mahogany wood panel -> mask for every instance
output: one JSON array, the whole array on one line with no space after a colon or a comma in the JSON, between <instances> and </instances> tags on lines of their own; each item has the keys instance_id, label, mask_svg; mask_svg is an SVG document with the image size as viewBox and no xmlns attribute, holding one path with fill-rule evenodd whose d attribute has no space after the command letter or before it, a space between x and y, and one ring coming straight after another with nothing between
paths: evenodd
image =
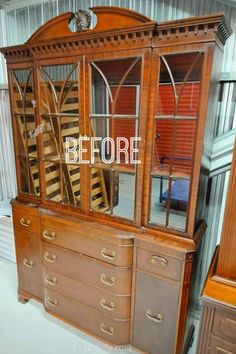
<instances>
[{"instance_id":1,"label":"mahogany wood panel","mask_svg":"<svg viewBox=\"0 0 236 354\"><path fill-rule=\"evenodd\" d=\"M44 285L48 288L64 294L64 295L76 300L83 304L92 308L113 318L118 319L130 319L130 311L131 301L130 296L119 296L105 291L95 287L92 287L86 284L47 269L48 268L44 268Z\"/></svg>"},{"instance_id":2,"label":"mahogany wood panel","mask_svg":"<svg viewBox=\"0 0 236 354\"><path fill-rule=\"evenodd\" d=\"M180 260L163 255L157 252L147 251L139 248L137 252L137 269L147 271L155 274L159 274L160 276L169 278L175 280L180 280L182 273L182 263Z\"/></svg>"},{"instance_id":3,"label":"mahogany wood panel","mask_svg":"<svg viewBox=\"0 0 236 354\"><path fill-rule=\"evenodd\" d=\"M23 230L23 231L27 231L33 233L40 233L40 220L38 214L38 209L36 208L31 208L14 203L12 204L13 212L13 218L14 226L16 226Z\"/></svg>"},{"instance_id":4,"label":"mahogany wood panel","mask_svg":"<svg viewBox=\"0 0 236 354\"><path fill-rule=\"evenodd\" d=\"M136 295L134 313L134 327L133 344L147 352L153 354L157 354L175 353L175 338L178 310L179 284L165 281L141 272L137 272L136 277Z\"/></svg>"},{"instance_id":5,"label":"mahogany wood panel","mask_svg":"<svg viewBox=\"0 0 236 354\"><path fill-rule=\"evenodd\" d=\"M109 60L120 60L128 58L140 58L141 74L140 78L139 127L138 135L142 138L139 147L139 157L141 164L137 169L135 211L134 220L128 220L90 210L90 166L81 166L80 172L82 191L80 197L80 209L72 206L46 200L42 133L37 136L40 178L41 197L19 192L18 201L13 207L19 280L19 299L42 298L41 289L44 280L45 307L49 312L106 340L118 344L128 344L131 338L140 348L156 354L181 354L184 334L192 260L192 253L196 250L207 225L201 221L205 199L212 130L212 117L216 100L217 84L209 84L212 79L217 81L221 58L221 50L231 31L222 14L166 22L158 24L146 17L133 11L116 7L96 7L92 9L97 18L95 29L72 33L67 26L73 13L63 14L51 20L36 31L26 44L0 49L6 58L10 77L10 70L29 68L33 69L36 106L34 112L37 125L42 124L40 100L39 66L79 62L79 81L80 91L76 101L80 103L80 135L90 134L91 79L90 62L101 60L106 64ZM196 83L186 84L179 112L187 115L196 114L198 99L200 103L198 111L199 118L196 126L192 123L181 124L178 131L181 143L177 144L176 154L187 156L194 145L194 154L191 191L188 220L186 232L162 228L149 224L151 159L156 131L153 118L156 114L157 93L159 89L164 109L161 114L166 114L171 107L170 88L157 85L160 72L160 55L189 53L204 52L201 86ZM128 114L134 110L134 89L129 89L120 93L118 113L122 113L124 104L128 107ZM134 124L121 122L114 132L115 137L119 134L130 136ZM165 146L160 147L160 154L168 154L167 138L174 133L169 127L160 125L162 135L166 135ZM136 84L137 72L133 71L130 84ZM14 144L19 146L14 122ZM133 244L140 249L133 259ZM180 61L177 68L180 75L183 69ZM196 144L191 141L196 129ZM112 65L107 65L107 72L113 70ZM104 313L111 310L115 303L114 313ZM208 111L208 97L212 101ZM20 187L20 177L17 171L18 184ZM10 82L11 94L15 93ZM215 293L214 285L209 292ZM206 124L207 111L210 118ZM213 61L215 53L219 58ZM230 299L235 301L231 292ZM189 101L190 90L192 102ZM150 266L150 256L153 262Z\"/></svg>"},{"instance_id":6,"label":"mahogany wood panel","mask_svg":"<svg viewBox=\"0 0 236 354\"><path fill-rule=\"evenodd\" d=\"M229 311L225 311L217 309L216 309L214 317L214 321L212 331L213 335L217 336L223 339L226 339L235 344L236 344L236 313L233 313Z\"/></svg>"},{"instance_id":7,"label":"mahogany wood panel","mask_svg":"<svg viewBox=\"0 0 236 354\"><path fill-rule=\"evenodd\" d=\"M54 226L42 224L42 238L46 241L55 245L63 247L67 249L72 250L91 257L104 261L104 262L119 266L126 267L132 266L133 254L133 249L132 245L122 246L118 246L107 243L98 239L91 238L89 234L85 235L85 233L81 234L78 232L68 232L68 229L60 229Z\"/></svg>"},{"instance_id":8,"label":"mahogany wood panel","mask_svg":"<svg viewBox=\"0 0 236 354\"><path fill-rule=\"evenodd\" d=\"M236 210L235 206L236 192L236 144L234 147L234 151L231 170L226 202L225 209L224 221L222 231L221 241L221 245L219 251L219 256L217 266L216 275L220 276L220 277L230 281L235 282L235 287L236 285L236 229Z\"/></svg>"},{"instance_id":9,"label":"mahogany wood panel","mask_svg":"<svg viewBox=\"0 0 236 354\"><path fill-rule=\"evenodd\" d=\"M224 340L212 336L210 343L210 345L209 354L236 354L236 345L234 345Z\"/></svg>"},{"instance_id":10,"label":"mahogany wood panel","mask_svg":"<svg viewBox=\"0 0 236 354\"><path fill-rule=\"evenodd\" d=\"M130 324L129 320L115 320L110 317L104 315L83 305L78 302L67 297L57 292L45 288L45 307L53 313L57 314L77 325L81 327L110 342L117 344L129 344L129 326Z\"/></svg>"},{"instance_id":11,"label":"mahogany wood panel","mask_svg":"<svg viewBox=\"0 0 236 354\"><path fill-rule=\"evenodd\" d=\"M27 292L40 299L42 298L42 270L40 252L40 238L37 234L23 230L19 227L15 226L14 228L17 266L19 286L19 293L22 290Z\"/></svg>"},{"instance_id":12,"label":"mahogany wood panel","mask_svg":"<svg viewBox=\"0 0 236 354\"><path fill-rule=\"evenodd\" d=\"M218 280L215 275L219 251L220 246L218 246L214 255L206 280L202 295L203 305L200 323L200 328L198 342L197 354L221 354L225 353L234 354L236 353L236 339L235 335L236 331L236 287Z\"/></svg>"},{"instance_id":13,"label":"mahogany wood panel","mask_svg":"<svg viewBox=\"0 0 236 354\"><path fill-rule=\"evenodd\" d=\"M131 295L131 290L132 268L126 268L113 266L86 256L81 255L81 254L57 247L43 241L42 249L43 255L43 263L47 269L63 274L89 285L94 286L107 291L113 294L124 295Z\"/></svg>"}]
</instances>

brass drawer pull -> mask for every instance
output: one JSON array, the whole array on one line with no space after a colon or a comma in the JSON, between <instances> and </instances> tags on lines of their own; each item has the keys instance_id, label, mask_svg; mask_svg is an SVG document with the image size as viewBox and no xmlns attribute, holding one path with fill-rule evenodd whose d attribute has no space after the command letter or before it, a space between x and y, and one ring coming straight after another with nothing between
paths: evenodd
<instances>
[{"instance_id":1,"label":"brass drawer pull","mask_svg":"<svg viewBox=\"0 0 236 354\"><path fill-rule=\"evenodd\" d=\"M53 285L53 286L57 284L58 281L56 277L51 278L47 276L45 278L45 283L49 285Z\"/></svg>"},{"instance_id":2,"label":"brass drawer pull","mask_svg":"<svg viewBox=\"0 0 236 354\"><path fill-rule=\"evenodd\" d=\"M110 256L110 254L108 254L108 253L106 249L107 248L102 248L101 252L100 252L103 258L111 260L114 260L116 257L116 251L112 251Z\"/></svg>"},{"instance_id":3,"label":"brass drawer pull","mask_svg":"<svg viewBox=\"0 0 236 354\"><path fill-rule=\"evenodd\" d=\"M103 297L102 299L101 297L100 304L103 308L107 310L112 311L115 309L115 305L114 302L110 302L109 306L107 303L106 305L106 301Z\"/></svg>"},{"instance_id":4,"label":"brass drawer pull","mask_svg":"<svg viewBox=\"0 0 236 354\"><path fill-rule=\"evenodd\" d=\"M44 255L44 259L48 262L52 263L55 262L57 257L55 257L57 256L53 254L51 257L50 255L47 251Z\"/></svg>"},{"instance_id":5,"label":"brass drawer pull","mask_svg":"<svg viewBox=\"0 0 236 354\"><path fill-rule=\"evenodd\" d=\"M114 333L114 329L113 327L107 328L104 323L101 323L100 326L100 330L104 333L110 336L112 336Z\"/></svg>"},{"instance_id":6,"label":"brass drawer pull","mask_svg":"<svg viewBox=\"0 0 236 354\"><path fill-rule=\"evenodd\" d=\"M34 264L35 263L31 260L32 261L28 261L26 258L23 260L23 264L27 267L29 268L33 268Z\"/></svg>"},{"instance_id":7,"label":"brass drawer pull","mask_svg":"<svg viewBox=\"0 0 236 354\"><path fill-rule=\"evenodd\" d=\"M168 261L163 257L155 255L152 255L150 259L150 262L153 264L157 264L155 263L160 262L162 266L166 266L168 263Z\"/></svg>"},{"instance_id":8,"label":"brass drawer pull","mask_svg":"<svg viewBox=\"0 0 236 354\"><path fill-rule=\"evenodd\" d=\"M157 316L155 316L153 315L151 310L149 308L148 310L147 308L146 313L147 318L157 323L161 323L163 319L163 315L161 314L157 314Z\"/></svg>"},{"instance_id":9,"label":"brass drawer pull","mask_svg":"<svg viewBox=\"0 0 236 354\"><path fill-rule=\"evenodd\" d=\"M20 219L20 224L25 227L29 227L31 223L31 220L27 219L29 220L26 220L23 218Z\"/></svg>"},{"instance_id":10,"label":"brass drawer pull","mask_svg":"<svg viewBox=\"0 0 236 354\"><path fill-rule=\"evenodd\" d=\"M58 306L59 303L57 299L53 299L53 300L49 297L47 298L47 302L50 306L54 307Z\"/></svg>"},{"instance_id":11,"label":"brass drawer pull","mask_svg":"<svg viewBox=\"0 0 236 354\"><path fill-rule=\"evenodd\" d=\"M113 276L109 278L107 277L105 273L102 273L100 279L103 284L110 286L114 286L115 285L115 281L117 279Z\"/></svg>"},{"instance_id":12,"label":"brass drawer pull","mask_svg":"<svg viewBox=\"0 0 236 354\"><path fill-rule=\"evenodd\" d=\"M50 234L49 234L48 230L44 230L43 233L43 235L44 239L49 240L53 240L55 238L56 234L57 233L53 232Z\"/></svg>"}]
</instances>

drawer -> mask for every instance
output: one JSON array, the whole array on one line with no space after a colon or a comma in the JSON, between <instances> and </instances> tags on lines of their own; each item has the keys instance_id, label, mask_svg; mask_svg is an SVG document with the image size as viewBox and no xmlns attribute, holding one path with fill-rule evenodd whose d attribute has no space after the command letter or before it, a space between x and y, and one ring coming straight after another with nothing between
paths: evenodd
<instances>
[{"instance_id":1,"label":"drawer","mask_svg":"<svg viewBox=\"0 0 236 354\"><path fill-rule=\"evenodd\" d=\"M210 341L210 345L209 354L236 354L236 345L221 339L214 336L212 336Z\"/></svg>"},{"instance_id":2,"label":"drawer","mask_svg":"<svg viewBox=\"0 0 236 354\"><path fill-rule=\"evenodd\" d=\"M137 347L151 354L170 354L175 353L175 344L178 316L179 286L175 283L171 281L159 279L137 271L136 278L136 287L134 313L134 327L133 344Z\"/></svg>"},{"instance_id":3,"label":"drawer","mask_svg":"<svg viewBox=\"0 0 236 354\"><path fill-rule=\"evenodd\" d=\"M50 311L61 316L65 319L68 320L86 330L102 338L115 344L119 344L120 345L129 343L129 338L130 320L115 320L108 317L81 304L80 303L52 290L45 289L45 307Z\"/></svg>"},{"instance_id":4,"label":"drawer","mask_svg":"<svg viewBox=\"0 0 236 354\"><path fill-rule=\"evenodd\" d=\"M38 215L37 209L32 208L23 206L19 206L15 207L13 202L13 217L14 227L18 227L22 229L23 230L34 233L40 233L40 219Z\"/></svg>"},{"instance_id":5,"label":"drawer","mask_svg":"<svg viewBox=\"0 0 236 354\"><path fill-rule=\"evenodd\" d=\"M70 230L62 229L52 226L42 224L42 238L46 241L59 246L78 252L114 265L127 267L128 266L132 266L133 260L133 245L116 245L107 243L104 241L95 239L80 233L77 233Z\"/></svg>"},{"instance_id":6,"label":"drawer","mask_svg":"<svg viewBox=\"0 0 236 354\"><path fill-rule=\"evenodd\" d=\"M236 315L228 311L218 310L216 309L214 317L214 320L212 332L213 334L226 340L228 340L235 344L236 344Z\"/></svg>"},{"instance_id":7,"label":"drawer","mask_svg":"<svg viewBox=\"0 0 236 354\"><path fill-rule=\"evenodd\" d=\"M180 280L181 276L182 268L182 261L168 256L164 256L158 253L149 251L142 249L138 248L137 253L137 267L138 269L150 272L175 280Z\"/></svg>"},{"instance_id":8,"label":"drawer","mask_svg":"<svg viewBox=\"0 0 236 354\"><path fill-rule=\"evenodd\" d=\"M26 232L20 228L16 227L15 230L15 242L17 262L18 278L19 284L19 288L39 298L42 298L42 270L39 244L39 240L40 236L29 232Z\"/></svg>"},{"instance_id":9,"label":"drawer","mask_svg":"<svg viewBox=\"0 0 236 354\"><path fill-rule=\"evenodd\" d=\"M54 271L68 276L89 285L94 286L114 294L121 295L131 295L132 268L124 268L113 266L86 256L50 244L43 241L43 261L46 268L50 271Z\"/></svg>"},{"instance_id":10,"label":"drawer","mask_svg":"<svg viewBox=\"0 0 236 354\"><path fill-rule=\"evenodd\" d=\"M88 306L98 311L108 315L113 318L120 319L130 319L131 296L117 296L88 285L73 279L67 277L61 274L51 271L44 267L44 285L48 288L54 290L63 294L78 301L83 304Z\"/></svg>"}]
</instances>

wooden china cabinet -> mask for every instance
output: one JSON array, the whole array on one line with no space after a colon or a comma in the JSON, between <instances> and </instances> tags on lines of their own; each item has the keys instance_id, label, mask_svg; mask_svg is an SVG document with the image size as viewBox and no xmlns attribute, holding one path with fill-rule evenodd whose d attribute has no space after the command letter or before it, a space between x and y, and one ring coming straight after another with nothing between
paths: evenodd
<instances>
[{"instance_id":1,"label":"wooden china cabinet","mask_svg":"<svg viewBox=\"0 0 236 354\"><path fill-rule=\"evenodd\" d=\"M87 12L80 10L77 14L65 13L51 20L38 29L25 44L1 49L6 58L9 76L19 197L12 201L19 282L19 300L24 302L32 298L43 301L46 311L108 342L121 345L130 344L148 353L170 354L182 352L193 256L206 228L203 216L213 131L216 101L223 46L231 31L222 14L158 23L136 12L116 7L93 7L92 11L96 21L95 28L89 29L91 18ZM74 142L80 143L76 153L89 163L82 163L80 159L68 161L67 149L73 147ZM98 137L94 146L96 150L95 156L92 160L90 139ZM112 144L108 138L115 139L115 153ZM131 159L140 160L139 164L132 163ZM131 144L126 142L118 137L126 138ZM68 142L68 136L75 139Z\"/></svg>"}]
</instances>

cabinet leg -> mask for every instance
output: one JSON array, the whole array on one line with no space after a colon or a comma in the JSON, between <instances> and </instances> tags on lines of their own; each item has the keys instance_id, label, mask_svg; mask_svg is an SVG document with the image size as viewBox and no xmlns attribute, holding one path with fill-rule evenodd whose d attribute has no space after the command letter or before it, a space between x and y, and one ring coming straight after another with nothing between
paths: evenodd
<instances>
[{"instance_id":1,"label":"cabinet leg","mask_svg":"<svg viewBox=\"0 0 236 354\"><path fill-rule=\"evenodd\" d=\"M18 301L23 304L26 304L29 300L29 299L20 294L18 294Z\"/></svg>"}]
</instances>

